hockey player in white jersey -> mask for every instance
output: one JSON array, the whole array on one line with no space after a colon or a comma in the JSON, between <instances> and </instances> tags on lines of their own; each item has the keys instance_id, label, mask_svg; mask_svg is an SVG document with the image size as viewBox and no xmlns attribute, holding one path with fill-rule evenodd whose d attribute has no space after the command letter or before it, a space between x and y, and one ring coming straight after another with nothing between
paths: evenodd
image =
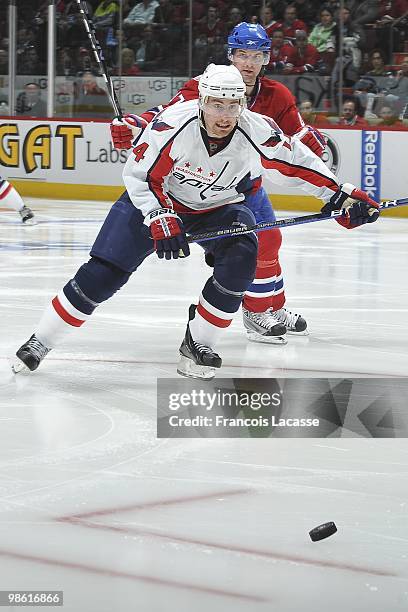
<instances>
[{"instance_id":1,"label":"hockey player in white jersey","mask_svg":"<svg viewBox=\"0 0 408 612\"><path fill-rule=\"evenodd\" d=\"M19 213L22 222L26 225L31 225L35 224L34 212L27 206L25 204L21 197L14 187L6 180L0 176L0 206L5 206L14 210Z\"/></svg>"},{"instance_id":2,"label":"hockey player in white jersey","mask_svg":"<svg viewBox=\"0 0 408 612\"><path fill-rule=\"evenodd\" d=\"M160 258L177 259L181 250L186 257L190 254L186 233L213 231L235 225L250 226L255 223L254 215L245 204L246 197L261 184L260 178L265 172L276 182L300 187L324 201L323 213L347 206L347 216L340 221L348 228L374 221L379 217L378 205L365 193L349 184L341 185L325 164L302 143L285 136L273 120L245 109L245 86L239 71L233 66L217 66L211 65L200 80L199 99L168 108L151 122L137 140L124 169L124 182L127 190L112 207L92 247L90 260L83 265L52 301L30 339L17 352L16 372L23 367L34 371L48 352L57 345L67 332L81 326L98 306L121 288L146 257L155 251ZM198 303L190 306L186 333L180 348L180 360L177 371L182 375L210 379L221 365L221 358L216 352L216 345L229 326L255 273L257 250L257 236L249 234L200 243L214 258L213 274L204 285Z\"/></svg>"}]
</instances>

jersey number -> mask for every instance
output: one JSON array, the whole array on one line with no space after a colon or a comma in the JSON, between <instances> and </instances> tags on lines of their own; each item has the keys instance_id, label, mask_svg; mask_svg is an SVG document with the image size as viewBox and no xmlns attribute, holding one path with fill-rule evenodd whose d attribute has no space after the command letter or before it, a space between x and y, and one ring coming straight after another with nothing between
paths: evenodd
<instances>
[{"instance_id":1,"label":"jersey number","mask_svg":"<svg viewBox=\"0 0 408 612\"><path fill-rule=\"evenodd\" d=\"M149 145L147 143L143 143L133 148L133 152L135 156L135 161L138 162L144 159L144 154L147 149Z\"/></svg>"}]
</instances>

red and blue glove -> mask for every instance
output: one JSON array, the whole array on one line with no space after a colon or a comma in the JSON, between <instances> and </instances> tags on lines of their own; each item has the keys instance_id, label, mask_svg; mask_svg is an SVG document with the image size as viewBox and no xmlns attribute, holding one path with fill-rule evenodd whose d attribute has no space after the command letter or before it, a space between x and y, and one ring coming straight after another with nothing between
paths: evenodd
<instances>
[{"instance_id":1,"label":"red and blue glove","mask_svg":"<svg viewBox=\"0 0 408 612\"><path fill-rule=\"evenodd\" d=\"M357 227L366 223L374 223L380 216L379 204L370 198L367 193L346 182L340 188L330 199L326 205L322 207L321 212L328 215L333 211L343 209L345 212L345 216L336 218L339 224L349 229Z\"/></svg>"},{"instance_id":2,"label":"red and blue glove","mask_svg":"<svg viewBox=\"0 0 408 612\"><path fill-rule=\"evenodd\" d=\"M131 114L126 114L122 119L116 118L111 122L110 127L112 143L116 149L130 149L135 138L137 138L149 123L144 118Z\"/></svg>"},{"instance_id":3,"label":"red and blue glove","mask_svg":"<svg viewBox=\"0 0 408 612\"><path fill-rule=\"evenodd\" d=\"M301 128L295 133L294 137L298 138L301 142L307 146L311 151L321 158L324 152L326 145L326 141L324 136L315 128L311 126L306 125Z\"/></svg>"},{"instance_id":4,"label":"red and blue glove","mask_svg":"<svg viewBox=\"0 0 408 612\"><path fill-rule=\"evenodd\" d=\"M190 249L186 237L182 221L174 211L170 209L161 208L153 211L145 217L144 224L148 226L151 238L154 240L154 247L159 258L168 260L180 258L180 250L185 258L190 254Z\"/></svg>"}]
</instances>

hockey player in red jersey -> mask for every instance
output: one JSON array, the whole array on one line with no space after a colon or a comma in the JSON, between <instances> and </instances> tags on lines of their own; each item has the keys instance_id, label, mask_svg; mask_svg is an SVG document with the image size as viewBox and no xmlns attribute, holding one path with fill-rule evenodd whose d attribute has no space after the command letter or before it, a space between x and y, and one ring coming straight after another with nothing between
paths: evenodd
<instances>
[{"instance_id":1,"label":"hockey player in red jersey","mask_svg":"<svg viewBox=\"0 0 408 612\"><path fill-rule=\"evenodd\" d=\"M314 128L305 125L296 107L296 103L290 91L284 85L263 76L264 67L269 63L271 42L262 26L258 24L240 23L231 33L228 38L228 57L232 64L239 70L246 85L247 106L251 111L263 114L273 119L286 134L297 137L316 154L321 157L325 145L323 136ZM252 341L279 344L285 344L284 332L300 335L307 334L307 325L304 318L284 307L285 299L283 280L279 258L279 251L282 241L280 229L265 231L259 237L259 243L257 267L254 281L248 289L243 302L243 318L248 337ZM145 126L164 107L158 107L144 113L139 117L132 115L124 116L125 123L114 120L111 126L113 144L118 148L130 148L133 140ZM256 222L275 221L275 215L265 190L260 187L246 203L255 215ZM199 76L187 82L183 87L165 107L180 102L198 98Z\"/></svg>"},{"instance_id":2,"label":"hockey player in red jersey","mask_svg":"<svg viewBox=\"0 0 408 612\"><path fill-rule=\"evenodd\" d=\"M342 224L350 228L376 221L379 215L378 206L367 194L350 184L339 185L338 180L321 160L297 139L286 137L272 119L245 109L245 83L235 66L210 65L199 81L199 99L173 105L160 113L140 135L126 163L123 174L126 190L110 210L91 249L91 257L53 299L30 338L16 353L15 373L24 367L34 371L50 350L56 346L67 333L80 327L100 304L114 295L154 250L161 259L177 259L181 250L186 258L190 253L185 232L212 232L225 227L254 225L255 217L247 202L260 186L259 177L264 174L276 183L301 188L324 202L322 212L329 215L331 211L346 208ZM186 332L180 348L179 375L210 379L223 362L215 351L216 345L228 328L254 278L257 262L258 240L254 232L248 234L201 242L204 252L214 258L213 272L204 285L197 304L191 304Z\"/></svg>"},{"instance_id":3,"label":"hockey player in red jersey","mask_svg":"<svg viewBox=\"0 0 408 612\"><path fill-rule=\"evenodd\" d=\"M34 214L28 206L27 207L21 197L14 187L6 180L0 176L0 206L5 206L14 210L19 213L22 222L26 225L31 225L35 224Z\"/></svg>"}]
</instances>

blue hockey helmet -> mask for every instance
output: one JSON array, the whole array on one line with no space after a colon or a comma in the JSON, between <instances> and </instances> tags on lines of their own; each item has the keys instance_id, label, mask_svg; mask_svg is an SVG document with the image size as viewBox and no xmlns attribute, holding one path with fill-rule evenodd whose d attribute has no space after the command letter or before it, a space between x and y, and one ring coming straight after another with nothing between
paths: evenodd
<instances>
[{"instance_id":1,"label":"blue hockey helmet","mask_svg":"<svg viewBox=\"0 0 408 612\"><path fill-rule=\"evenodd\" d=\"M234 48L235 49L241 49L251 51L261 51L265 54L264 64L269 64L269 55L271 47L271 42L264 28L259 24L253 24L242 22L234 28L228 37L228 57L231 61Z\"/></svg>"}]
</instances>

